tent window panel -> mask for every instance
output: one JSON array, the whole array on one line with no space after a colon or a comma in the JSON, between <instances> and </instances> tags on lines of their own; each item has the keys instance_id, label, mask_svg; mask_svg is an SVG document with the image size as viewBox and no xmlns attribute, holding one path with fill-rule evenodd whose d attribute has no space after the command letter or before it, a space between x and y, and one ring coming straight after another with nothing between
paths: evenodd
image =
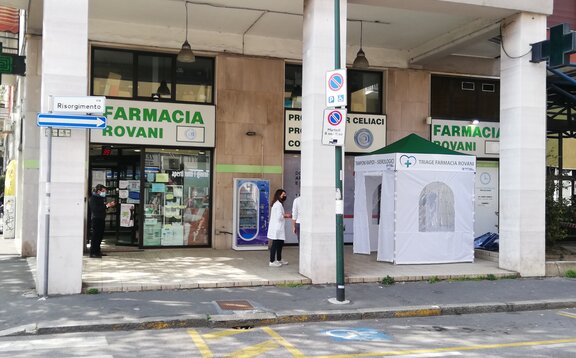
<instances>
[{"instance_id":1,"label":"tent window panel","mask_svg":"<svg viewBox=\"0 0 576 358\"><path fill-rule=\"evenodd\" d=\"M381 194L382 186L380 183L373 193L372 200L372 215L371 213L372 220L372 224L379 225L380 221L380 216Z\"/></svg>"},{"instance_id":2,"label":"tent window panel","mask_svg":"<svg viewBox=\"0 0 576 358\"><path fill-rule=\"evenodd\" d=\"M454 194L450 187L444 183L440 182L434 182L425 186L421 192L419 198L419 232L454 232L455 228Z\"/></svg>"}]
</instances>

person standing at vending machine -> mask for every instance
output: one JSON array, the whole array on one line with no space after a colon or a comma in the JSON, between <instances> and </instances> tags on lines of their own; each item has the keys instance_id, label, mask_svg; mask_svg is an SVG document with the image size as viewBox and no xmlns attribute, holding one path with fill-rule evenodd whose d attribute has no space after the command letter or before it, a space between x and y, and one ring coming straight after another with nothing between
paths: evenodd
<instances>
[{"instance_id":1,"label":"person standing at vending machine","mask_svg":"<svg viewBox=\"0 0 576 358\"><path fill-rule=\"evenodd\" d=\"M285 214L283 204L287 197L286 191L282 189L278 189L275 193L272 203L268 228L267 237L271 241L270 252L270 259L269 266L274 267L278 267L289 264L288 262L282 260L282 250L285 239L285 219L291 217L291 214Z\"/></svg>"}]
</instances>

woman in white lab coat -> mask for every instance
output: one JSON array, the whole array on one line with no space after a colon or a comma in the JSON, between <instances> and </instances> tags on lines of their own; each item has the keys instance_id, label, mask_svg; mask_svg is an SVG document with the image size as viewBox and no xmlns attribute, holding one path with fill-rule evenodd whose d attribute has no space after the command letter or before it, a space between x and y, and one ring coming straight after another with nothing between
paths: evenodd
<instances>
[{"instance_id":1,"label":"woman in white lab coat","mask_svg":"<svg viewBox=\"0 0 576 358\"><path fill-rule=\"evenodd\" d=\"M291 217L291 214L285 214L283 204L287 196L286 192L282 189L277 189L273 198L267 235L268 239L271 241L270 250L270 259L269 266L274 267L278 267L289 264L288 262L282 260L282 250L285 239L285 219Z\"/></svg>"}]
</instances>

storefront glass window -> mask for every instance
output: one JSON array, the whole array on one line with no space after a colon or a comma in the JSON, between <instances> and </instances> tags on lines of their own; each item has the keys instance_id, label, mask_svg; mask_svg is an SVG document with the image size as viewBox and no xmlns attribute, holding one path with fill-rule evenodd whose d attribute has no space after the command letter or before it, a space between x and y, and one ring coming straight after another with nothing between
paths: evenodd
<instances>
[{"instance_id":1,"label":"storefront glass window","mask_svg":"<svg viewBox=\"0 0 576 358\"><path fill-rule=\"evenodd\" d=\"M93 53L93 79L92 89L93 95L104 96L131 98L133 94L133 54L130 52L114 50L95 49Z\"/></svg>"},{"instance_id":2,"label":"storefront glass window","mask_svg":"<svg viewBox=\"0 0 576 358\"><path fill-rule=\"evenodd\" d=\"M202 58L196 57L195 61L191 63L183 63L177 62L176 73L176 95L175 99L179 101L203 103L212 103L214 75L213 70L213 59L209 58Z\"/></svg>"},{"instance_id":3,"label":"storefront glass window","mask_svg":"<svg viewBox=\"0 0 576 358\"><path fill-rule=\"evenodd\" d=\"M364 113L379 114L383 113L382 98L382 73L379 72L348 70L348 107L350 112L359 113Z\"/></svg>"},{"instance_id":4,"label":"storefront glass window","mask_svg":"<svg viewBox=\"0 0 576 358\"><path fill-rule=\"evenodd\" d=\"M147 149L145 153L144 215L143 234L143 247L172 246L209 246L210 210L210 156L207 152L200 150L179 150Z\"/></svg>"},{"instance_id":5,"label":"storefront glass window","mask_svg":"<svg viewBox=\"0 0 576 358\"><path fill-rule=\"evenodd\" d=\"M138 55L138 75L137 96L140 97L152 98L152 95L156 94L163 98L171 98L172 88L172 59L166 56L146 55Z\"/></svg>"},{"instance_id":6,"label":"storefront glass window","mask_svg":"<svg viewBox=\"0 0 576 358\"><path fill-rule=\"evenodd\" d=\"M380 114L384 113L383 96L383 72L368 71L348 70L347 74L348 88L348 108L350 112L359 113ZM294 64L286 64L285 69L285 80L284 103L285 108L302 108L302 66Z\"/></svg>"},{"instance_id":7,"label":"storefront glass window","mask_svg":"<svg viewBox=\"0 0 576 358\"><path fill-rule=\"evenodd\" d=\"M116 98L124 98L158 100L166 102L172 101L210 104L214 103L214 58L197 56L193 63L180 63L175 60L176 54L157 53L114 49L93 48L92 57L91 94Z\"/></svg>"},{"instance_id":8,"label":"storefront glass window","mask_svg":"<svg viewBox=\"0 0 576 358\"><path fill-rule=\"evenodd\" d=\"M285 67L285 81L284 104L285 108L302 108L302 65L293 65L287 64Z\"/></svg>"}]
</instances>

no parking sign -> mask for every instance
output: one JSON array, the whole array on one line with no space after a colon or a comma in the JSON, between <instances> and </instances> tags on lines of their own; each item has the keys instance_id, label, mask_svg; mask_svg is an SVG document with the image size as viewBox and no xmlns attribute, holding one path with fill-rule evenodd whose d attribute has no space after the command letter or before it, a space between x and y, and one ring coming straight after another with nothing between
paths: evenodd
<instances>
[{"instance_id":1,"label":"no parking sign","mask_svg":"<svg viewBox=\"0 0 576 358\"><path fill-rule=\"evenodd\" d=\"M342 107L347 105L347 92L346 69L337 69L339 70L328 71L326 74L326 107Z\"/></svg>"},{"instance_id":2,"label":"no parking sign","mask_svg":"<svg viewBox=\"0 0 576 358\"><path fill-rule=\"evenodd\" d=\"M326 109L324 113L322 137L322 144L324 145L343 146L345 141L345 133L346 117L347 111L343 109Z\"/></svg>"}]
</instances>

